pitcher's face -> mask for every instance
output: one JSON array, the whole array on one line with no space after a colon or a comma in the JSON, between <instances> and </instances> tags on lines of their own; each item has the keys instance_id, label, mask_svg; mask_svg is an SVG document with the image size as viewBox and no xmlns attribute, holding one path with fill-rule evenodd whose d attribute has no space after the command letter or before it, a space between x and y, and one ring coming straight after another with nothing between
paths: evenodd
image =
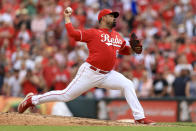
<instances>
[{"instance_id":1,"label":"pitcher's face","mask_svg":"<svg viewBox=\"0 0 196 131\"><path fill-rule=\"evenodd\" d=\"M108 15L106 15L105 18L106 25L111 28L115 27L116 25L116 18L114 18L114 15L110 14Z\"/></svg>"}]
</instances>

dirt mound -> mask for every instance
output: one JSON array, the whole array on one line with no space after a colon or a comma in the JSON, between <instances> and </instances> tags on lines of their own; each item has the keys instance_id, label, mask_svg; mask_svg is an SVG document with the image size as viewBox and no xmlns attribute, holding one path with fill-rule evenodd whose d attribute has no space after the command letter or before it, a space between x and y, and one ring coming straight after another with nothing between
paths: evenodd
<instances>
[{"instance_id":1,"label":"dirt mound","mask_svg":"<svg viewBox=\"0 0 196 131\"><path fill-rule=\"evenodd\" d=\"M84 118L72 117L67 117L55 116L47 115L33 114L29 114L23 113L25 114L13 113L0 113L0 125L39 125L58 126L127 126L136 125L129 122L110 121L93 119Z\"/></svg>"}]
</instances>

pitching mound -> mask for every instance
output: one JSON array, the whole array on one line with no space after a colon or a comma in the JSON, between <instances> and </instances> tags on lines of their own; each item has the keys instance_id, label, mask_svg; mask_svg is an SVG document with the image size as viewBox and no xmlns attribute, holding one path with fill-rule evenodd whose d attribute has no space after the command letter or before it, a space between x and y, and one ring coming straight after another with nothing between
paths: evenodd
<instances>
[{"instance_id":1,"label":"pitching mound","mask_svg":"<svg viewBox=\"0 0 196 131\"><path fill-rule=\"evenodd\" d=\"M0 125L38 125L57 126L127 126L136 125L130 122L111 121L101 120L84 118L72 117L51 116L47 115L33 114L29 114L23 113L25 114L13 113L0 113Z\"/></svg>"}]
</instances>

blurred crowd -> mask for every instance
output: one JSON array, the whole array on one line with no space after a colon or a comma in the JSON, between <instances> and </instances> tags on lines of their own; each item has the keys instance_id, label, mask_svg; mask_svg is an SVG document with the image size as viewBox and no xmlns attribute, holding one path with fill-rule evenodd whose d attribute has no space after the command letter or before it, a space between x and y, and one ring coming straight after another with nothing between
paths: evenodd
<instances>
[{"instance_id":1,"label":"blurred crowd","mask_svg":"<svg viewBox=\"0 0 196 131\"><path fill-rule=\"evenodd\" d=\"M129 32L135 32L142 42L144 50L141 55L132 54L131 56L123 56L119 55L114 69L120 72L134 82L137 95L142 98L157 97L196 97L196 0L0 0L0 95L22 97L31 92L36 94L54 90L61 90L65 88L74 77L79 66L84 62L88 55L88 51L85 43L77 42L72 38L67 35L64 23L63 11L66 7L71 6L74 12L71 18L72 23L76 29L98 28L98 23L97 19L99 11L104 8L108 8L121 13L117 21L116 29L128 42ZM105 97L113 98L122 97L123 95L120 91L100 89L95 87L82 95L85 97L93 97L99 99Z\"/></svg>"}]
</instances>

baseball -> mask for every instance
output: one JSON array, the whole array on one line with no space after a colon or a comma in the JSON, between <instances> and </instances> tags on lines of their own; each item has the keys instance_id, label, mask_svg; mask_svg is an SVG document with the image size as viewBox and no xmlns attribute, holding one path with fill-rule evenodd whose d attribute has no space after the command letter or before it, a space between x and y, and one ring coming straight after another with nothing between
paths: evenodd
<instances>
[{"instance_id":1,"label":"baseball","mask_svg":"<svg viewBox=\"0 0 196 131\"><path fill-rule=\"evenodd\" d=\"M72 13L72 8L71 7L67 7L66 10L68 13Z\"/></svg>"}]
</instances>

